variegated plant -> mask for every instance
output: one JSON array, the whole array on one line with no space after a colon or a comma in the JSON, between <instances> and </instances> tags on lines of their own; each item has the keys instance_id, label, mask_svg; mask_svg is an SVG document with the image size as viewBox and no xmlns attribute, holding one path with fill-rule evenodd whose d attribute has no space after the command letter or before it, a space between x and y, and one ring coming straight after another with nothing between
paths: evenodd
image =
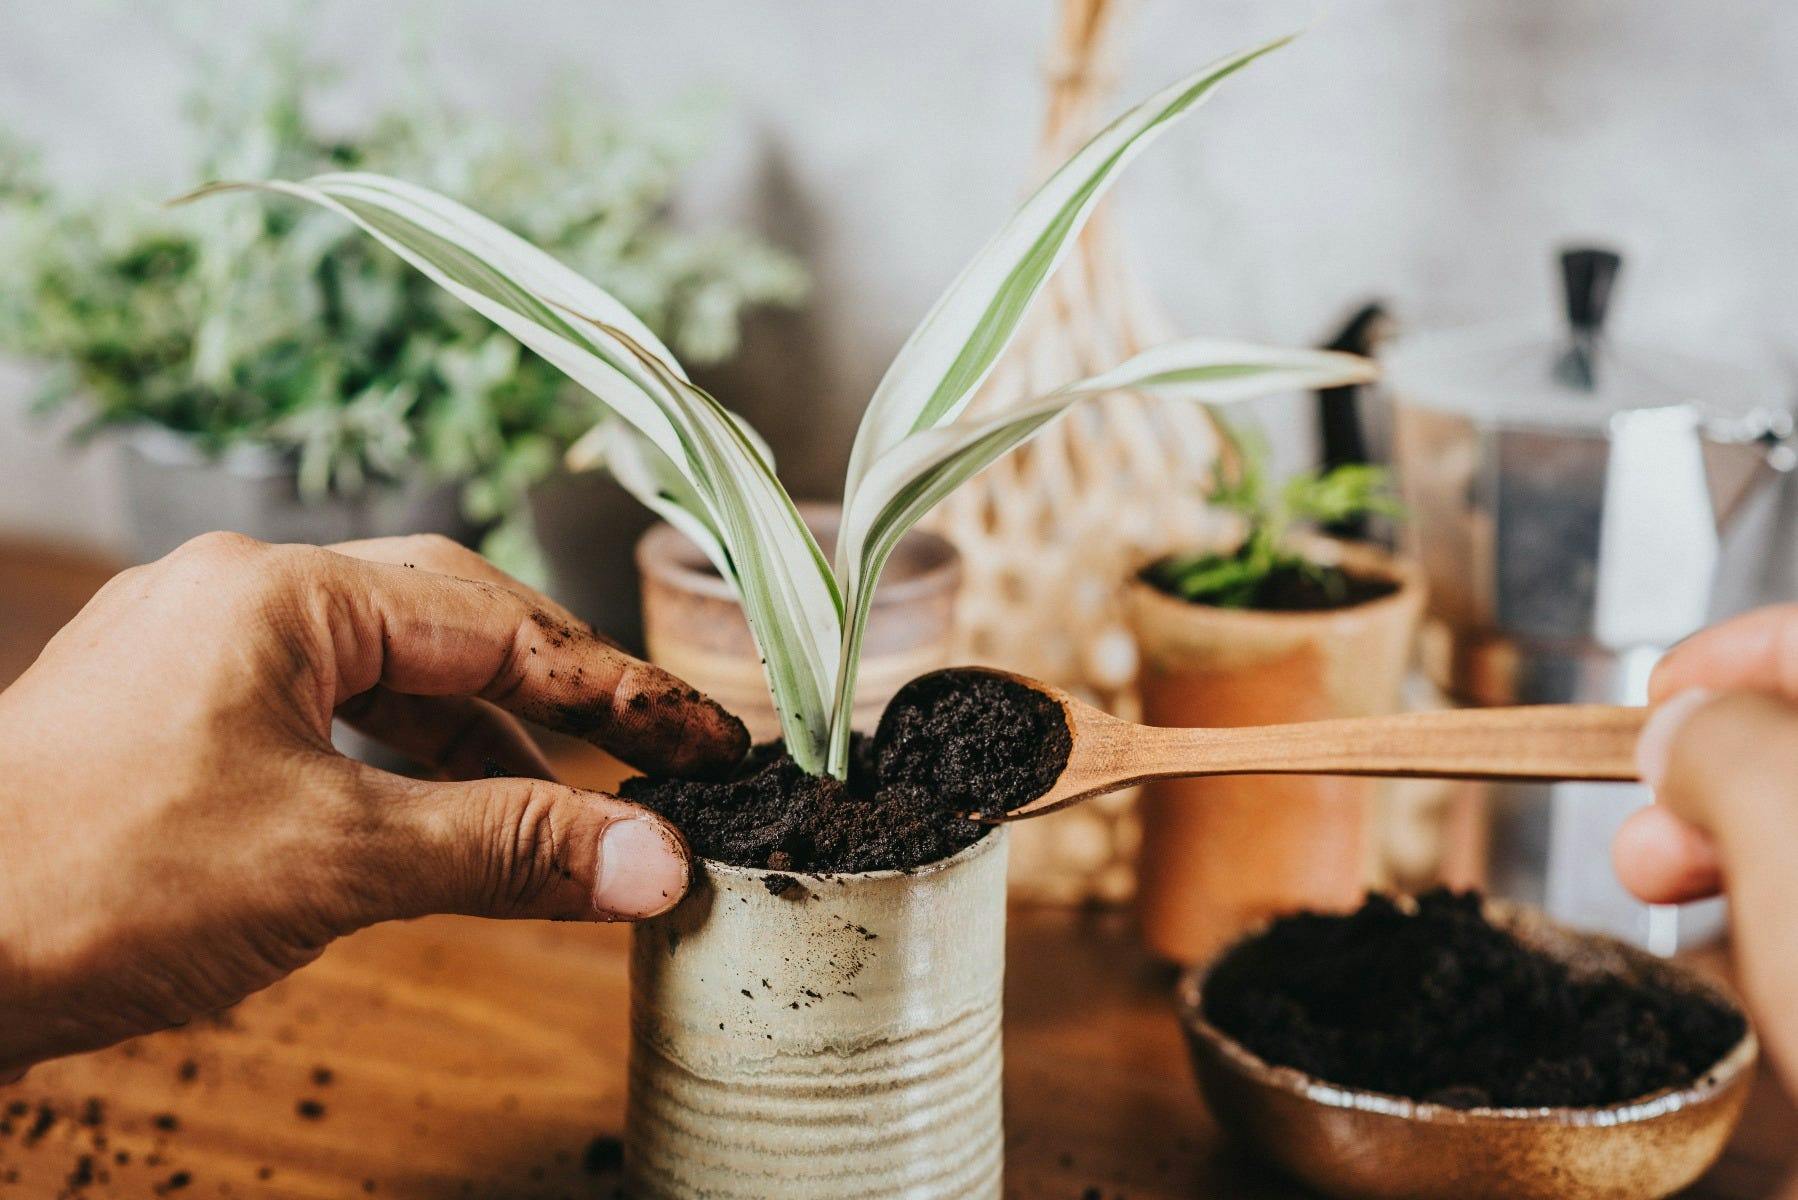
<instances>
[{"instance_id":1,"label":"variegated plant","mask_svg":"<svg viewBox=\"0 0 1798 1200\"><path fill-rule=\"evenodd\" d=\"M1095 377L1075 380L1029 403L967 421L957 420L1012 338L1031 303L1123 166L1229 76L1290 39L1281 39L1225 58L1153 95L1114 121L1057 170L1020 208L939 299L895 358L869 404L851 454L834 567L828 562L777 478L769 449L745 423L689 380L672 354L614 297L495 223L429 190L370 174L330 174L300 182L217 183L193 195L253 187L293 195L341 213L597 396L611 410L608 419L570 452L578 466L603 461L625 487L700 545L738 593L760 650L788 749L797 764L814 773L846 774L860 643L877 579L901 537L950 492L1087 396L1130 390L1210 403L1232 402L1280 390L1337 385L1369 378L1369 364L1351 356L1196 339L1156 346Z\"/></svg>"}]
</instances>

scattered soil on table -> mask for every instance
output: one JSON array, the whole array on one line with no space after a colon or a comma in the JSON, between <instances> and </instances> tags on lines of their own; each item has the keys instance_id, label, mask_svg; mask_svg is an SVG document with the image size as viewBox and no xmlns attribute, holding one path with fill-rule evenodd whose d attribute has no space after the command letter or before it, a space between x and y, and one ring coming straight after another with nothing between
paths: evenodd
<instances>
[{"instance_id":1,"label":"scattered soil on table","mask_svg":"<svg viewBox=\"0 0 1798 1200\"><path fill-rule=\"evenodd\" d=\"M1478 894L1437 891L1419 897L1414 913L1374 894L1352 915L1291 915L1226 953L1206 978L1202 1012L1211 1023L1271 1064L1293 1067L1330 1082L1459 1107L1600 1106L1695 1081L1741 1039L1747 1025L1741 1014L1704 996L1676 991L1658 982L1580 971L1523 943L1485 918Z\"/></svg>"},{"instance_id":2,"label":"scattered soil on table","mask_svg":"<svg viewBox=\"0 0 1798 1200\"><path fill-rule=\"evenodd\" d=\"M1398 590L1398 585L1390 579L1353 573L1334 565L1313 565L1308 569L1289 566L1276 569L1261 579L1248 602L1226 606L1256 611L1279 612L1312 612L1351 607L1389 596ZM1139 577L1164 593L1197 605L1216 607L1215 602L1205 596L1191 597L1182 595L1164 569L1167 560L1161 560L1143 569Z\"/></svg>"},{"instance_id":3,"label":"scattered soil on table","mask_svg":"<svg viewBox=\"0 0 1798 1200\"><path fill-rule=\"evenodd\" d=\"M970 812L1013 807L1041 794L1057 778L1071 751L1071 736L1059 705L1031 688L983 674L944 672L907 685L889 707L875 739L854 738L848 782L806 774L776 742L756 746L732 778L719 782L638 777L624 783L621 794L660 813L682 830L696 853L719 862L777 872L763 881L772 894L783 895L797 884L787 872L831 873L914 869L950 856L976 842L988 827L967 818Z\"/></svg>"}]
</instances>

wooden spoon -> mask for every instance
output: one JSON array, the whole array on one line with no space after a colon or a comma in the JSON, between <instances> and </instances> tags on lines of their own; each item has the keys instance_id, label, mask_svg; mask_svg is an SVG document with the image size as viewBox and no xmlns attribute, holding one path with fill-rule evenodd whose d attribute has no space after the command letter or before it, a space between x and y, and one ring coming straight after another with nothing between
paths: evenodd
<instances>
[{"instance_id":1,"label":"wooden spoon","mask_svg":"<svg viewBox=\"0 0 1798 1200\"><path fill-rule=\"evenodd\" d=\"M1632 781L1639 778L1634 759L1635 742L1648 711L1640 707L1561 705L1478 708L1235 728L1177 728L1144 726L1117 719L1047 684L1023 676L982 668L953 668L999 676L1039 692L1062 706L1073 742L1068 761L1046 792L1004 813L981 813L982 820L1003 821L1034 817L1112 791L1146 781L1182 777L1241 774L1305 774L1531 781L1593 780Z\"/></svg>"}]
</instances>

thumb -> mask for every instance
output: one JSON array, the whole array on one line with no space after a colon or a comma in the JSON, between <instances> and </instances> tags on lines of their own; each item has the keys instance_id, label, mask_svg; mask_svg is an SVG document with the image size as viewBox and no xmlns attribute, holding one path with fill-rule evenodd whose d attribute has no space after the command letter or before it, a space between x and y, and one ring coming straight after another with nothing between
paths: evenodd
<instances>
[{"instance_id":1,"label":"thumb","mask_svg":"<svg viewBox=\"0 0 1798 1200\"><path fill-rule=\"evenodd\" d=\"M1655 791L1658 802L1697 829L1733 839L1765 837L1767 822L1798 823L1798 704L1771 694L1748 692L1721 694L1693 690L1679 693L1658 706L1643 729L1637 754L1643 780Z\"/></svg>"},{"instance_id":2,"label":"thumb","mask_svg":"<svg viewBox=\"0 0 1798 1200\"><path fill-rule=\"evenodd\" d=\"M600 921L636 920L664 913L684 897L690 878L690 853L679 831L652 812L603 793L587 792L540 779L494 778L458 783L432 783L389 776L383 823L397 835L374 839L366 867L385 882L369 891L395 910L370 914L374 920L442 912L484 916Z\"/></svg>"},{"instance_id":3,"label":"thumb","mask_svg":"<svg viewBox=\"0 0 1798 1200\"><path fill-rule=\"evenodd\" d=\"M1679 816L1710 835L1731 902L1731 936L1739 969L1737 975L1775 1062L1798 1064L1798 1020L1792 999L1798 995L1798 957L1789 952L1798 941L1798 877L1790 868L1792 849L1798 845L1798 704L1773 695L1744 692L1685 699L1686 693L1664 702L1644 728L1641 756L1644 780L1656 789L1658 799Z\"/></svg>"}]
</instances>

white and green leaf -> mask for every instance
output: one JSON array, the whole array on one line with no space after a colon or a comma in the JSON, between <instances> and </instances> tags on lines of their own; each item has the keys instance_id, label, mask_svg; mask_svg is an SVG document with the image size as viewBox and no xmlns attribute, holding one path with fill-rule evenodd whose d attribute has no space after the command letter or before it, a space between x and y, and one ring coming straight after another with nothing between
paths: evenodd
<instances>
[{"instance_id":1,"label":"white and green leaf","mask_svg":"<svg viewBox=\"0 0 1798 1200\"><path fill-rule=\"evenodd\" d=\"M1373 379L1374 366L1363 358L1335 352L1273 348L1216 339L1187 339L1152 348L1105 372L1066 385L1041 398L978 421L915 432L877 459L843 518L839 539L839 561L847 564L839 577L847 609L835 706L839 714L852 712L862 636L874 590L885 564L903 536L939 502L1006 453L1034 436L1084 398L1122 391L1214 404L1232 404L1274 393L1362 383ZM830 764L833 772L846 764L849 746L846 720L833 727Z\"/></svg>"},{"instance_id":2,"label":"white and green leaf","mask_svg":"<svg viewBox=\"0 0 1798 1200\"><path fill-rule=\"evenodd\" d=\"M880 457L914 433L946 424L959 416L1014 336L1031 303L1072 245L1098 202L1126 164L1176 121L1206 99L1223 81L1253 61L1291 41L1290 35L1228 56L1168 86L1120 116L1066 161L1023 203L935 303L895 357L869 403L852 450L845 487L844 505L852 505L865 477ZM843 571L848 563L839 549L836 566Z\"/></svg>"},{"instance_id":3,"label":"white and green leaf","mask_svg":"<svg viewBox=\"0 0 1798 1200\"><path fill-rule=\"evenodd\" d=\"M665 515L675 508L690 513L689 531L711 533L709 551L738 592L763 655L770 686L793 757L807 770L822 770L840 639L841 602L822 553L775 477L764 445L711 397L690 384L670 352L615 298L525 241L444 196L385 177L358 173L325 175L302 183L272 182L210 185L194 195L249 188L291 195L340 213L593 393L643 440L639 494ZM677 475L682 486L664 486Z\"/></svg>"}]
</instances>

